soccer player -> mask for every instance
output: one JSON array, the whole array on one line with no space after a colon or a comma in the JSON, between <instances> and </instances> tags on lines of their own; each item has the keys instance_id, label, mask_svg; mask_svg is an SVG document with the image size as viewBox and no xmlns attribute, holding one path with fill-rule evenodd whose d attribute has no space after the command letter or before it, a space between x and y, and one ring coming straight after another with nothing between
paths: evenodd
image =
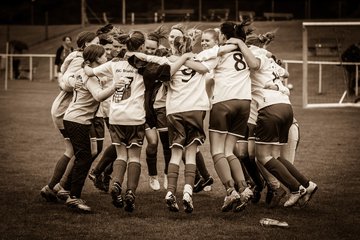
<instances>
[{"instance_id":1,"label":"soccer player","mask_svg":"<svg viewBox=\"0 0 360 240\"><path fill-rule=\"evenodd\" d=\"M61 78L58 79L61 91L55 99L52 105L51 110L52 119L55 125L63 136L65 141L65 152L57 162L52 176L48 184L41 189L41 196L45 198L48 201L57 201L57 196L61 199L66 200L68 196L69 192L63 189L67 177L72 167L73 160L69 161L74 155L73 149L68 135L63 124L63 117L73 97L73 89L68 87L64 83L64 81L68 81L68 78L73 75L79 70L81 69L81 64L84 62L82 54L85 47L92 44L98 44L99 40L94 32L83 31L77 37L77 44L78 48L74 52L70 53L61 66Z\"/></svg>"},{"instance_id":2,"label":"soccer player","mask_svg":"<svg viewBox=\"0 0 360 240\"><path fill-rule=\"evenodd\" d=\"M168 140L167 134L166 115L162 114L158 109L166 106L161 106L161 96L163 92L164 88L161 82L154 79L153 89L146 91L145 96L145 101L150 103L146 105L146 125L145 134L147 142L146 153L146 160L148 168L149 180L149 184L151 188L156 191L160 189L160 184L158 179L157 166L157 159L158 137L157 133L159 131L160 138L162 142L162 144L165 162L165 167L164 174L167 174L167 170L170 159L170 152ZM166 38L166 33L161 26L149 33L145 41L145 54L155 55L157 49L161 48L161 40ZM156 111L154 105L157 98L157 110ZM161 117L162 115L165 119L165 122ZM159 98L156 97L159 93ZM164 185L167 186L166 182ZM157 132L157 127L159 128Z\"/></svg>"},{"instance_id":3,"label":"soccer player","mask_svg":"<svg viewBox=\"0 0 360 240\"><path fill-rule=\"evenodd\" d=\"M252 82L252 93L253 99L256 103L258 111L255 133L256 153L257 160L272 174L291 191L289 199L284 204L285 208L295 205L302 197L305 205L317 190L317 185L303 175L287 160L280 155L280 146L286 144L288 140L289 129L293 122L293 113L289 97L281 91L276 91L269 89L269 85L273 85L279 78L279 71L276 71L276 64L273 58L269 58L262 49L253 47L251 50L255 56L259 67L251 74Z\"/></svg>"},{"instance_id":4,"label":"soccer player","mask_svg":"<svg viewBox=\"0 0 360 240\"><path fill-rule=\"evenodd\" d=\"M212 100L212 108L210 114L210 119L209 132L211 152L213 158L215 169L225 188L227 193L222 207L222 211L242 211L253 193L247 185L239 159L234 154L235 145L238 140L245 139L247 128L247 121L249 117L251 96L251 90L250 69L257 67L255 60L251 56L251 51L248 58L243 55L243 51L250 51L243 47L246 37L245 26L249 24L246 21L238 25L231 22L226 22L220 25L220 42L222 43L230 39L234 39L241 51L223 52L214 70L214 84ZM235 189L235 184L237 185L240 193ZM221 54L221 48L215 54Z\"/></svg>"},{"instance_id":5,"label":"soccer player","mask_svg":"<svg viewBox=\"0 0 360 240\"><path fill-rule=\"evenodd\" d=\"M95 187L103 191L108 192L111 177L110 176L112 172L112 165L116 158L116 151L115 146L111 144L105 150L102 156L95 167L90 171L89 175L89 179L93 181ZM94 130L97 137L97 146L98 152L102 152L100 146L102 146L104 137L104 121L109 130L109 109L111 100L111 96L103 102L101 102L92 126L97 126L92 128ZM100 44L104 45L106 53L107 61L112 61L110 60L119 61L118 55L120 54L122 46L117 38L118 35L111 34L112 30L108 33L102 33L100 36ZM111 85L112 79L103 76L101 84L105 87Z\"/></svg>"},{"instance_id":6,"label":"soccer player","mask_svg":"<svg viewBox=\"0 0 360 240\"><path fill-rule=\"evenodd\" d=\"M196 163L197 169L195 177L195 185L194 192L199 192L204 188L211 185L214 181L207 171L203 156L200 150L198 149L197 148L196 159ZM191 40L191 46L193 47L197 38L201 32L200 31L200 30L194 28L187 30L183 24L179 23L172 26L168 37L168 42L170 47L170 51L172 55L177 53L176 47L174 45L174 41L176 37L181 37L189 35L189 36ZM167 183L166 179L166 174L163 181ZM207 179L204 182L203 178ZM185 160L184 158L183 161Z\"/></svg>"},{"instance_id":7,"label":"soccer player","mask_svg":"<svg viewBox=\"0 0 360 240\"><path fill-rule=\"evenodd\" d=\"M121 87L124 85L118 81L114 81L110 87L103 89L100 83L101 80L97 77L88 77L85 73L83 69L80 69L73 77L69 78L68 84L74 88L74 97L65 113L63 122L73 147L76 159L68 181L71 184L63 187L67 190L70 190L70 195L66 201L66 205L71 208L86 212L92 211L81 198L81 194L87 174L95 157L93 157L91 153L90 130L92 121L99 106L99 102L105 100L114 93L116 89ZM95 67L106 62L106 55L105 50L102 46L96 45L90 45L84 49L83 57L84 61L83 65L87 64L93 67ZM76 87L75 84L80 82L80 87Z\"/></svg>"},{"instance_id":8,"label":"soccer player","mask_svg":"<svg viewBox=\"0 0 360 240\"><path fill-rule=\"evenodd\" d=\"M280 66L281 62L277 60L270 52L258 48L265 48L274 38L274 32L267 32L269 33L259 35L253 34L247 37L247 44L249 44L251 49L253 49L256 54L262 53L263 54L270 58L272 64L271 68L273 69L273 76L276 76L273 82L269 82L266 84L266 88L275 90L279 91L288 96L290 95L290 91L284 86L282 80L288 77L287 71ZM262 164L258 164L259 167L268 184L268 191L266 197L266 202L270 208L276 207L279 203L282 198L286 195L286 191L282 188L278 179L277 179L270 173L264 168ZM280 145L280 157L287 160L292 164L294 164L295 154L298 145L299 137L299 127L295 118L293 118L292 124L290 128L289 128L287 144ZM255 123L258 115L257 110L252 108L251 115L253 120ZM301 201L301 205L305 205L309 201L305 197L305 201Z\"/></svg>"}]
</instances>

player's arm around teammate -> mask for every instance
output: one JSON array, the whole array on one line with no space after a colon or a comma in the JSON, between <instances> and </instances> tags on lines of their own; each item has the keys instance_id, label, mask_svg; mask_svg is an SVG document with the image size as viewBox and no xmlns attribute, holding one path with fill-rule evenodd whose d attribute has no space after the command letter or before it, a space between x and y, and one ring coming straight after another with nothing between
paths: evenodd
<instances>
[{"instance_id":1,"label":"player's arm around teammate","mask_svg":"<svg viewBox=\"0 0 360 240\"><path fill-rule=\"evenodd\" d=\"M58 198L64 200L68 197L69 192L63 189L68 175L72 168L73 161L73 148L63 125L63 117L73 97L73 88L66 83L66 87L62 88L60 87L61 91L54 101L51 108L51 115L55 126L59 129L65 140L65 152L62 157L58 160L54 170L54 172L48 185L41 190L41 195L48 201L56 201ZM78 49L68 55L61 66L61 74L58 79L60 86L69 80L70 76L74 75L81 67L83 60L82 53L85 47L91 44L98 44L98 39L95 33L86 31L79 33L77 39L77 43Z\"/></svg>"},{"instance_id":2,"label":"player's arm around teammate","mask_svg":"<svg viewBox=\"0 0 360 240\"><path fill-rule=\"evenodd\" d=\"M74 97L67 110L64 116L64 125L74 149L76 160L69 178L70 186L70 195L66 201L66 205L75 209L87 212L91 211L91 209L81 198L81 193L88 172L91 166L93 159L91 154L90 135L89 137L91 121L95 115L95 113L99 106L99 101L104 100L114 93L116 88L122 87L122 84L114 82L112 86L103 90L97 77L87 77L82 69L75 74L76 83L81 82L81 86L74 89ZM83 55L84 59L84 64L89 64L94 67L106 62L105 50L102 46L96 45L91 45L85 48Z\"/></svg>"},{"instance_id":3,"label":"player's arm around teammate","mask_svg":"<svg viewBox=\"0 0 360 240\"><path fill-rule=\"evenodd\" d=\"M274 78L279 78L278 73L274 72L274 66L275 62L272 58L268 58L262 51L252 50L257 57L261 62L261 66L258 71L252 72L252 88L253 98L256 102L258 107L258 114L256 130L256 156L259 162L282 183L291 191L290 197L283 206L288 207L295 205L303 197L305 205L317 190L316 184L312 182L298 171L290 162L280 156L280 151L281 145L287 144L289 129L293 122L293 112L290 101L288 96L282 92L269 89L265 89L266 84L275 80Z\"/></svg>"}]
</instances>

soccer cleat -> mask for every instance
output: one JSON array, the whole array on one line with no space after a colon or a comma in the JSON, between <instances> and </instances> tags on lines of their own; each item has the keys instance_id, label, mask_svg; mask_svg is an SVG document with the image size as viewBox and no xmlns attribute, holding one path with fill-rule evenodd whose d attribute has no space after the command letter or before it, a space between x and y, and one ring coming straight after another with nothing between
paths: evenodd
<instances>
[{"instance_id":1,"label":"soccer cleat","mask_svg":"<svg viewBox=\"0 0 360 240\"><path fill-rule=\"evenodd\" d=\"M193 203L191 195L189 193L185 192L183 196L183 206L186 213L192 213L193 209Z\"/></svg>"},{"instance_id":2,"label":"soccer cleat","mask_svg":"<svg viewBox=\"0 0 360 240\"><path fill-rule=\"evenodd\" d=\"M176 201L176 197L171 193L173 192L168 191L165 198L166 203L169 210L173 212L178 212L179 210L179 209L178 205Z\"/></svg>"},{"instance_id":3,"label":"soccer cleat","mask_svg":"<svg viewBox=\"0 0 360 240\"><path fill-rule=\"evenodd\" d=\"M104 187L103 178L102 180L102 175L98 175L94 174L94 169L92 169L88 176L90 180L94 183L94 186L98 189L102 191L105 191Z\"/></svg>"},{"instance_id":4,"label":"soccer cleat","mask_svg":"<svg viewBox=\"0 0 360 240\"><path fill-rule=\"evenodd\" d=\"M110 192L112 199L112 204L117 208L122 208L124 205L123 199L121 193L122 189L120 183L116 182L114 182L111 188L111 192Z\"/></svg>"},{"instance_id":5,"label":"soccer cleat","mask_svg":"<svg viewBox=\"0 0 360 240\"><path fill-rule=\"evenodd\" d=\"M200 192L200 191L204 190L205 187L210 186L214 183L214 180L212 176L209 176L209 178L205 180L204 179L200 179L194 186L194 190L192 190L196 193Z\"/></svg>"},{"instance_id":6,"label":"soccer cleat","mask_svg":"<svg viewBox=\"0 0 360 240\"><path fill-rule=\"evenodd\" d=\"M290 207L295 205L299 200L301 198L306 194L306 189L302 186L300 186L298 191L296 192L292 192L290 195L289 199L284 203L284 207Z\"/></svg>"},{"instance_id":7,"label":"soccer cleat","mask_svg":"<svg viewBox=\"0 0 360 240\"><path fill-rule=\"evenodd\" d=\"M269 204L268 205L269 208L274 208L278 206L282 198L286 195L286 192L281 186L274 191L273 192L273 196Z\"/></svg>"},{"instance_id":8,"label":"soccer cleat","mask_svg":"<svg viewBox=\"0 0 360 240\"><path fill-rule=\"evenodd\" d=\"M163 183L164 189L167 189L168 187L168 181L167 174L164 174L164 178Z\"/></svg>"},{"instance_id":9,"label":"soccer cleat","mask_svg":"<svg viewBox=\"0 0 360 240\"><path fill-rule=\"evenodd\" d=\"M66 190L62 188L62 189L58 191L56 195L58 199L63 200L61 201L66 201L70 195L70 191Z\"/></svg>"},{"instance_id":10,"label":"soccer cleat","mask_svg":"<svg viewBox=\"0 0 360 240\"><path fill-rule=\"evenodd\" d=\"M51 189L50 189L48 185L47 185L43 187L40 192L41 196L45 199L46 199L47 202L57 202L57 197L55 192Z\"/></svg>"},{"instance_id":11,"label":"soccer cleat","mask_svg":"<svg viewBox=\"0 0 360 240\"><path fill-rule=\"evenodd\" d=\"M221 209L223 212L227 212L233 209L235 205L238 205L240 201L241 203L240 196L236 190L234 189L229 189L227 190L228 194L230 191L230 194L225 197L223 207L222 205Z\"/></svg>"},{"instance_id":12,"label":"soccer cleat","mask_svg":"<svg viewBox=\"0 0 360 240\"><path fill-rule=\"evenodd\" d=\"M126 194L124 198L125 203L125 207L124 210L128 212L133 212L135 208L135 195L131 190L127 190Z\"/></svg>"},{"instance_id":13,"label":"soccer cleat","mask_svg":"<svg viewBox=\"0 0 360 240\"><path fill-rule=\"evenodd\" d=\"M156 191L160 190L160 184L157 176L149 176L149 184L152 190Z\"/></svg>"},{"instance_id":14,"label":"soccer cleat","mask_svg":"<svg viewBox=\"0 0 360 240\"><path fill-rule=\"evenodd\" d=\"M306 193L299 203L300 207L305 207L307 204L311 199L315 193L318 189L317 185L314 182L310 181L309 181L309 185L306 189Z\"/></svg>"},{"instance_id":15,"label":"soccer cleat","mask_svg":"<svg viewBox=\"0 0 360 240\"><path fill-rule=\"evenodd\" d=\"M251 189L248 187L247 186L244 190L244 191L241 192L240 197L241 201L243 202L247 202L253 197L253 193Z\"/></svg>"},{"instance_id":16,"label":"soccer cleat","mask_svg":"<svg viewBox=\"0 0 360 240\"><path fill-rule=\"evenodd\" d=\"M204 181L201 177L194 185L193 192L196 193L197 193L203 190L202 184L203 186Z\"/></svg>"},{"instance_id":17,"label":"soccer cleat","mask_svg":"<svg viewBox=\"0 0 360 240\"><path fill-rule=\"evenodd\" d=\"M88 205L87 206L85 201L79 198L69 196L67 199L65 204L70 208L72 208L80 211L81 212L87 213L91 212L91 208Z\"/></svg>"},{"instance_id":18,"label":"soccer cleat","mask_svg":"<svg viewBox=\"0 0 360 240\"><path fill-rule=\"evenodd\" d=\"M61 183L58 183L54 186L53 190L57 195L57 191L58 193L59 191L65 189L59 184Z\"/></svg>"},{"instance_id":19,"label":"soccer cleat","mask_svg":"<svg viewBox=\"0 0 360 240\"><path fill-rule=\"evenodd\" d=\"M234 212L240 212L244 210L247 205L249 200L252 198L253 194L253 193L249 187L246 187L243 192L240 193L240 201L237 201L234 210Z\"/></svg>"}]
</instances>

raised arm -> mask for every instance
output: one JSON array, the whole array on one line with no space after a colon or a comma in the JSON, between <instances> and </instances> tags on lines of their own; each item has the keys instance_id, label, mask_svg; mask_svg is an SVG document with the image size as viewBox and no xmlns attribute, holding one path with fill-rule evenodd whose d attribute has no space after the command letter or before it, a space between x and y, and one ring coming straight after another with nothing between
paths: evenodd
<instances>
[{"instance_id":1,"label":"raised arm","mask_svg":"<svg viewBox=\"0 0 360 240\"><path fill-rule=\"evenodd\" d=\"M260 67L260 63L261 65L260 59L256 58L249 48L247 46L242 40L238 39L238 45L244 57L247 64L248 64L249 68L253 70L258 70Z\"/></svg>"},{"instance_id":2,"label":"raised arm","mask_svg":"<svg viewBox=\"0 0 360 240\"><path fill-rule=\"evenodd\" d=\"M171 75L175 74L186 61L194 56L195 55L191 52L183 54L181 57L180 57L174 62L170 64L171 70Z\"/></svg>"},{"instance_id":3,"label":"raised arm","mask_svg":"<svg viewBox=\"0 0 360 240\"><path fill-rule=\"evenodd\" d=\"M205 65L198 61L191 60L187 60L184 65L187 67L192 69L201 74L205 74L205 73L209 72L209 70Z\"/></svg>"}]
</instances>

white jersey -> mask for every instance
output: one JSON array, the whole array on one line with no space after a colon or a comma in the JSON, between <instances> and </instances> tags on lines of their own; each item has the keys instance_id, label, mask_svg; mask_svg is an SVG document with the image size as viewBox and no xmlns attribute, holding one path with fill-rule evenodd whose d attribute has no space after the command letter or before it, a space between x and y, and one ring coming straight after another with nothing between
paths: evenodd
<instances>
[{"instance_id":1,"label":"white jersey","mask_svg":"<svg viewBox=\"0 0 360 240\"><path fill-rule=\"evenodd\" d=\"M238 51L234 51L223 55L220 59L218 64L214 70L214 85L212 101L213 104L233 99L247 100L251 100L251 86L250 71L248 66L243 57L242 53Z\"/></svg>"},{"instance_id":2,"label":"white jersey","mask_svg":"<svg viewBox=\"0 0 360 240\"><path fill-rule=\"evenodd\" d=\"M198 74L195 70L182 66L172 77L169 86L166 103L166 107L167 115L170 114L197 110L201 110L206 111L210 109L210 104L206 90L205 74Z\"/></svg>"},{"instance_id":3,"label":"white jersey","mask_svg":"<svg viewBox=\"0 0 360 240\"><path fill-rule=\"evenodd\" d=\"M175 113L191 111L198 110L202 111L206 111L210 109L210 104L206 90L206 74L199 74L194 70L187 67L183 65L171 78L168 89L166 101L166 111L167 115ZM163 57L147 56L147 61L154 62L161 64L168 63L170 66L171 62ZM216 66L217 59L212 59L202 63L210 70Z\"/></svg>"},{"instance_id":4,"label":"white jersey","mask_svg":"<svg viewBox=\"0 0 360 240\"><path fill-rule=\"evenodd\" d=\"M110 124L117 125L140 125L145 123L145 119L144 96L145 88L143 78L134 67L133 67L126 61L111 61L97 67L93 69L95 75L100 76L98 77L106 76L111 78L115 81L123 78L127 78L127 83L124 88L116 91L112 97L110 107L109 116L109 120Z\"/></svg>"},{"instance_id":5,"label":"white jersey","mask_svg":"<svg viewBox=\"0 0 360 240\"><path fill-rule=\"evenodd\" d=\"M251 72L252 86L252 93L253 99L256 103L258 110L271 105L280 103L291 104L288 96L285 94L283 92L264 88L267 83L272 83L279 79L284 72L284 69L277 65L273 59L268 57L261 51L260 51L255 47L251 47L250 50L252 51L256 58L260 59L260 69Z\"/></svg>"},{"instance_id":6,"label":"white jersey","mask_svg":"<svg viewBox=\"0 0 360 240\"><path fill-rule=\"evenodd\" d=\"M66 111L64 116L64 120L90 125L92 120L95 116L95 114L99 106L99 102L93 97L99 92L103 89L100 84L100 80L96 77L88 77L81 68L75 75L76 82L81 82L82 84L80 88L74 88L73 98L69 105L68 109Z\"/></svg>"}]
</instances>

